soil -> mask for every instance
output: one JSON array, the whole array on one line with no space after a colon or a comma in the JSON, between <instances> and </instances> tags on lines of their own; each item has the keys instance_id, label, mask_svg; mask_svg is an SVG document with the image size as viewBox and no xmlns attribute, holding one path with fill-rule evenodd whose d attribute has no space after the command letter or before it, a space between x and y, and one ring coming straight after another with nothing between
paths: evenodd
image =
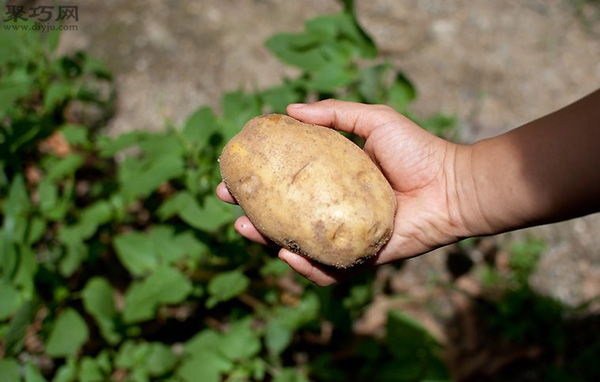
<instances>
[{"instance_id":1,"label":"soil","mask_svg":"<svg viewBox=\"0 0 600 382\"><path fill-rule=\"evenodd\" d=\"M598 88L600 83L600 18L594 5L582 0L528 0L512 1L466 0L357 0L357 11L360 22L376 41L384 58L403 71L416 85L418 97L412 109L418 116L439 112L455 115L459 121L462 141L469 142L499 134L557 109ZM162 129L168 119L179 125L198 106L209 105L218 109L221 96L230 90L259 88L278 83L283 76L294 75L295 71L278 62L264 47L263 42L274 33L301 31L304 21L321 14L333 13L341 9L338 2L331 0L309 0L298 2L279 0L181 0L177 2L108 0L80 5L78 31L63 32L60 49L63 53L83 48L107 63L115 75L119 98L116 114L109 125L109 133L116 134L133 129ZM545 239L547 248L531 281L535 289L574 306L600 294L600 216L596 215L499 236L490 239L501 246L507 241L532 235ZM394 285L410 285L413 292L433 278L451 280L446 268L447 250L439 250L429 255L408 261L403 267L391 271Z\"/></svg>"}]
</instances>

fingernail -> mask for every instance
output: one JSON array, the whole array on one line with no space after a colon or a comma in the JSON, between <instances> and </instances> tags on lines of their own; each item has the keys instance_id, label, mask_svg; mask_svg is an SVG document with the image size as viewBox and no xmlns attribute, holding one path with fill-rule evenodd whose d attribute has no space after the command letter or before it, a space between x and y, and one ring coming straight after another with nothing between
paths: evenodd
<instances>
[{"instance_id":1,"label":"fingernail","mask_svg":"<svg viewBox=\"0 0 600 382\"><path fill-rule=\"evenodd\" d=\"M304 103L293 103L288 105L289 108L297 109L305 107L307 105Z\"/></svg>"}]
</instances>

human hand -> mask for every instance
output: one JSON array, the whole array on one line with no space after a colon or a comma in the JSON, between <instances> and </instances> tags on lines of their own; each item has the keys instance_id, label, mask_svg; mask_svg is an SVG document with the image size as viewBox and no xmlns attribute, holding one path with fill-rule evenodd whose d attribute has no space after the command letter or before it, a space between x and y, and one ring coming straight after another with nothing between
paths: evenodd
<instances>
[{"instance_id":1,"label":"human hand","mask_svg":"<svg viewBox=\"0 0 600 382\"><path fill-rule=\"evenodd\" d=\"M432 135L389 107L378 105L370 105L334 100L326 100L310 104L292 104L287 107L288 115L303 122L325 126L357 134L366 140L364 151L377 164L395 192L397 205L393 236L377 255L358 268L382 264L423 254L436 248L456 241L467 234L457 198L454 171L456 156L459 146ZM296 271L320 286L330 285L357 272L356 268L340 270L320 264L282 248L278 255ZM235 228L243 237L267 245L270 241L258 231L247 217L243 216L236 221ZM236 203L222 182L217 188L217 195L225 202Z\"/></svg>"}]
</instances>

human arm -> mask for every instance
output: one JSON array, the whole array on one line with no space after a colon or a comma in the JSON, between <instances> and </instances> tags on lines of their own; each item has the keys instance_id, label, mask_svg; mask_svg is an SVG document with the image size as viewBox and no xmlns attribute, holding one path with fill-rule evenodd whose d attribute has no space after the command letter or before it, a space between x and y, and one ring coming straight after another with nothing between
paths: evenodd
<instances>
[{"instance_id":1,"label":"human arm","mask_svg":"<svg viewBox=\"0 0 600 382\"><path fill-rule=\"evenodd\" d=\"M579 216L600 210L599 201L600 189L600 91L564 109L500 136L470 145L458 145L432 135L388 107L329 100L301 106L291 105L287 110L289 115L305 122L318 124L357 134L366 139L365 151L378 165L394 189L398 205L393 236L379 254L367 266L381 264L422 254L465 237L493 234L537 224ZM282 249L278 255L298 272L319 285L328 285L349 276L353 271L340 271L319 265L303 257ZM236 229L245 237L263 243L268 243L245 216L236 221ZM221 183L216 193L225 201L235 202Z\"/></svg>"},{"instance_id":2,"label":"human arm","mask_svg":"<svg viewBox=\"0 0 600 382\"><path fill-rule=\"evenodd\" d=\"M600 91L596 91L569 106L496 137L480 141L471 146L460 147L457 152L456 169L452 171L456 178L456 189L454 198L459 199L459 208L470 236L498 233L521 228L564 220L600 211Z\"/></svg>"}]
</instances>

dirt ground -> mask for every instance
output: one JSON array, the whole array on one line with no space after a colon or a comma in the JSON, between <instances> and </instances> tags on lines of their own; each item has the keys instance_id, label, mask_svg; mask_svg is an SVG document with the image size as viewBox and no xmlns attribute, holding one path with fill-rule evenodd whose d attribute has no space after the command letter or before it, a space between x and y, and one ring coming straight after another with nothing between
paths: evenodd
<instances>
[{"instance_id":1,"label":"dirt ground","mask_svg":"<svg viewBox=\"0 0 600 382\"><path fill-rule=\"evenodd\" d=\"M384 57L406 73L415 83L419 94L412 110L422 115L440 111L458 116L462 137L468 142L498 134L557 109L598 88L600 83L600 24L592 9L575 7L576 0L531 0L509 1L470 0L357 0L359 20L377 42ZM102 2L86 2L79 5L79 30L63 32L60 50L65 52L83 48L107 63L115 75L119 95L117 112L108 129L114 134L133 129L161 129L168 118L178 124L196 108L203 105L218 107L222 93L240 88L265 87L279 82L282 76L295 74L293 70L280 64L262 45L275 32L301 30L304 21L318 15L336 12L341 6L334 0L310 0L299 2L279 0L195 0L133 2L121 0L107 0ZM549 246L532 281L537 288L570 304L576 304L600 293L600 216L590 216L572 221L514 233L516 237L532 234L544 238ZM444 267L444 251L412 260L400 271L405 280L423 284L431 272L440 272Z\"/></svg>"}]
</instances>

